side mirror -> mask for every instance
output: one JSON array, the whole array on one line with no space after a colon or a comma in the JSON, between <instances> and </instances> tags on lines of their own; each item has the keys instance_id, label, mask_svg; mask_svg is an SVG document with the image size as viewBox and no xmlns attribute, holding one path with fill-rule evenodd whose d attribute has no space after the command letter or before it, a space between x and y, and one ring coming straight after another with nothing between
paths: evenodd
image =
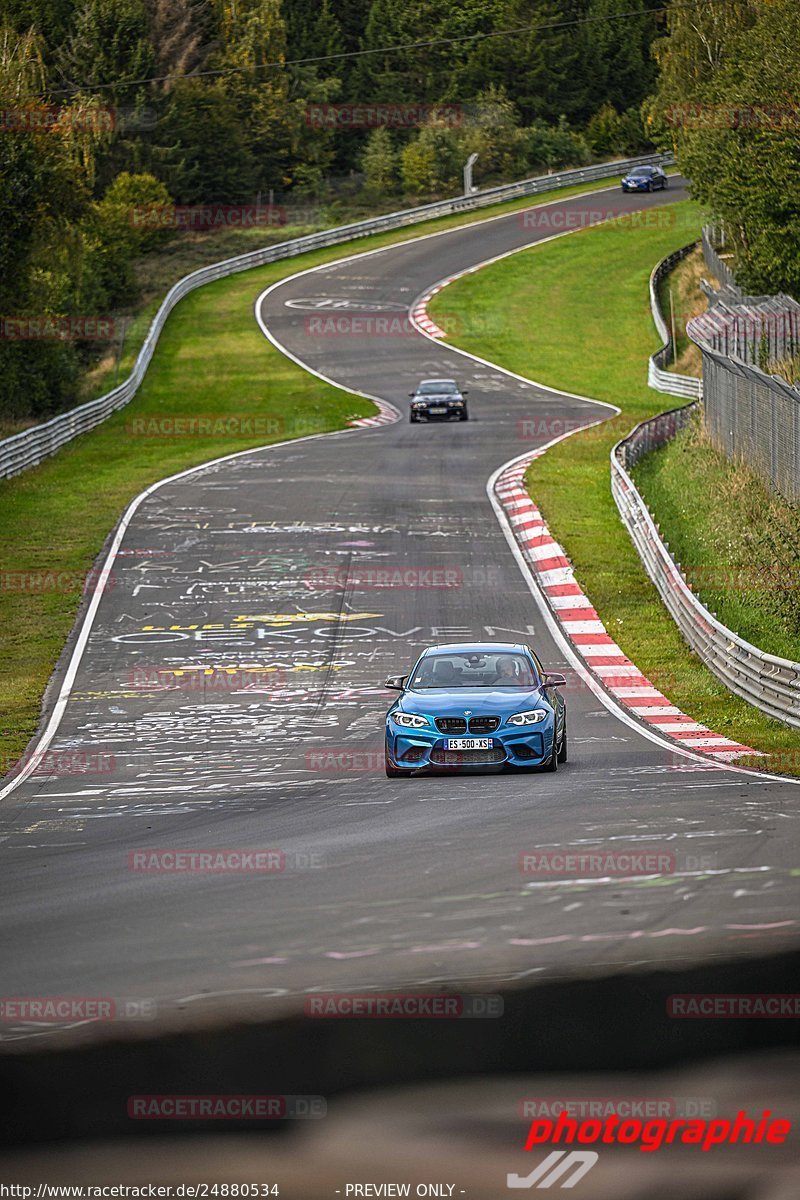
<instances>
[{"instance_id":1,"label":"side mirror","mask_svg":"<svg viewBox=\"0 0 800 1200\"><path fill-rule=\"evenodd\" d=\"M469 393L469 389L461 389L461 394L464 395L468 395Z\"/></svg>"},{"instance_id":2,"label":"side mirror","mask_svg":"<svg viewBox=\"0 0 800 1200\"><path fill-rule=\"evenodd\" d=\"M411 393L407 394L409 395L409 398L414 398L416 394L417 393Z\"/></svg>"},{"instance_id":3,"label":"side mirror","mask_svg":"<svg viewBox=\"0 0 800 1200\"><path fill-rule=\"evenodd\" d=\"M405 690L405 685L407 676L394 676L386 679L384 686L386 689L401 691Z\"/></svg>"},{"instance_id":4,"label":"side mirror","mask_svg":"<svg viewBox=\"0 0 800 1200\"><path fill-rule=\"evenodd\" d=\"M567 683L566 677L560 673L551 672L544 675L543 683L545 687L552 687L565 686Z\"/></svg>"}]
</instances>

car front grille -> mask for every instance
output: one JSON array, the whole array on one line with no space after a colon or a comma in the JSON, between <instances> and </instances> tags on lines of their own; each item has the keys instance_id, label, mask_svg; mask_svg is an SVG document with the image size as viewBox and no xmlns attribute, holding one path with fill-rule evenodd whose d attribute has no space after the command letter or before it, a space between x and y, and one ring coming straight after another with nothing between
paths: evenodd
<instances>
[{"instance_id":1,"label":"car front grille","mask_svg":"<svg viewBox=\"0 0 800 1200\"><path fill-rule=\"evenodd\" d=\"M447 765L492 764L504 762L506 758L505 751L500 747L488 750L472 750L452 751L436 749L431 753L430 762L436 765Z\"/></svg>"},{"instance_id":2,"label":"car front grille","mask_svg":"<svg viewBox=\"0 0 800 1200\"><path fill-rule=\"evenodd\" d=\"M469 719L469 732L475 734L493 733L499 726L500 722L500 718L496 716L476 716Z\"/></svg>"},{"instance_id":3,"label":"car front grille","mask_svg":"<svg viewBox=\"0 0 800 1200\"><path fill-rule=\"evenodd\" d=\"M443 717L445 718L438 718L434 721L439 732L446 734L461 734L466 732L467 726L466 718Z\"/></svg>"}]
</instances>

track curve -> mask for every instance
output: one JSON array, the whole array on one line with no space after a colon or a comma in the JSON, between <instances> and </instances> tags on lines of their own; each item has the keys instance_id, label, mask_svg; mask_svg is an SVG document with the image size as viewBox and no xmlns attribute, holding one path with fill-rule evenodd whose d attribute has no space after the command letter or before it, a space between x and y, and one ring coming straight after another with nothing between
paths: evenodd
<instances>
[{"instance_id":1,"label":"track curve","mask_svg":"<svg viewBox=\"0 0 800 1200\"><path fill-rule=\"evenodd\" d=\"M290 356L324 378L402 408L405 394L421 376L454 375L470 388L471 420L445 429L396 423L292 442L223 459L166 481L139 503L119 538L115 588L100 595L85 641L50 749L104 770L34 775L9 793L1 810L7 994L96 994L152 998L164 1022L185 1022L208 1005L264 1008L309 991L445 981L477 984L634 963L676 963L797 943L797 881L792 875L798 836L795 785L678 758L618 717L577 677L569 692L572 761L555 776L471 776L385 781L380 760L385 675L403 670L422 646L438 640L529 637L549 667L569 667L498 524L484 487L499 465L537 443L519 440L519 421L533 417L538 430L592 423L608 406L539 387L424 338L404 323L326 333L311 320L329 312L401 316L436 280L540 238L547 226L526 227L515 213L299 273L260 296L255 309L263 330ZM584 848L598 839L674 852L676 867L656 888L645 879L555 882L527 878L517 870L520 850ZM146 873L130 855L161 848L201 852L213 847L278 849L289 868L276 874ZM396 566L419 573L422 586L382 588L375 572ZM53 1035L23 1022L0 1031L3 1041ZM539 206L552 214L598 204L594 195ZM639 208L681 198L677 188L666 197L622 197L618 207Z\"/></svg>"}]
</instances>

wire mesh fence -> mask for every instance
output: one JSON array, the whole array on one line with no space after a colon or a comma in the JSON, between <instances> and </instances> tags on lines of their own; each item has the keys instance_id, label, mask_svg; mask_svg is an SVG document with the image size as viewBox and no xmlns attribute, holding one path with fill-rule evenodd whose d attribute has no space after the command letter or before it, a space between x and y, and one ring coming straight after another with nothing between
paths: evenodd
<instances>
[{"instance_id":1,"label":"wire mesh fence","mask_svg":"<svg viewBox=\"0 0 800 1200\"><path fill-rule=\"evenodd\" d=\"M800 354L800 305L787 295L756 297L743 295L719 252L723 244L720 230L714 226L703 229L702 243L707 267L724 286L720 292L712 295L709 310L687 322L687 333L700 347L703 357L703 392L705 424L713 444L729 458L742 460L767 484L792 502L800 502L800 386L791 380L793 366ZM779 366L790 379L776 373Z\"/></svg>"}]
</instances>

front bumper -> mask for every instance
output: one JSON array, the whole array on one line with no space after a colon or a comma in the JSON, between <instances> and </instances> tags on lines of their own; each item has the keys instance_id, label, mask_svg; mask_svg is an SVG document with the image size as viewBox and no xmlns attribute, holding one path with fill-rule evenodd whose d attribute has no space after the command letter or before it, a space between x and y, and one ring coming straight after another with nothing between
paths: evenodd
<instances>
[{"instance_id":1,"label":"front bumper","mask_svg":"<svg viewBox=\"0 0 800 1200\"><path fill-rule=\"evenodd\" d=\"M411 409L412 415L420 419L445 421L454 418L461 418L466 411L466 403L462 401L456 403L438 404L434 402L422 404L412 403Z\"/></svg>"},{"instance_id":2,"label":"front bumper","mask_svg":"<svg viewBox=\"0 0 800 1200\"><path fill-rule=\"evenodd\" d=\"M646 181L641 182L623 182L621 186L624 192L635 191L645 192L649 191L652 184Z\"/></svg>"},{"instance_id":3,"label":"front bumper","mask_svg":"<svg viewBox=\"0 0 800 1200\"><path fill-rule=\"evenodd\" d=\"M538 767L548 761L553 751L554 720L550 718L538 725L525 727L503 727L489 736L491 743L491 751L447 751L446 744L448 739L437 731L402 729L389 721L386 730L386 753L389 761L395 768L416 771L424 769L452 771L461 769L496 768L504 766L523 767Z\"/></svg>"}]
</instances>

